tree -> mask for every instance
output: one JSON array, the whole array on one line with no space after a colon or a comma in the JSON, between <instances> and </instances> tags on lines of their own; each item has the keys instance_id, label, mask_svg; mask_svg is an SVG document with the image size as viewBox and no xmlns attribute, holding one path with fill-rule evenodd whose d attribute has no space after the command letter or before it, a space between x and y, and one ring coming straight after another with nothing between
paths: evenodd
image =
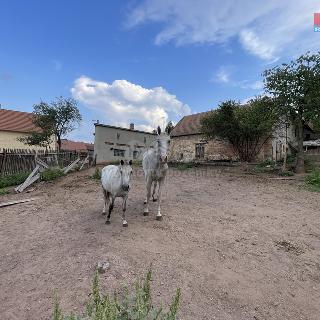
<instances>
[{"instance_id":1,"label":"tree","mask_svg":"<svg viewBox=\"0 0 320 320\"><path fill-rule=\"evenodd\" d=\"M173 130L174 126L172 122L173 121L169 121L166 126L165 131L169 136L171 132Z\"/></svg>"},{"instance_id":2,"label":"tree","mask_svg":"<svg viewBox=\"0 0 320 320\"><path fill-rule=\"evenodd\" d=\"M304 132L303 128L305 123L312 123L316 129L320 129L320 53L314 54L307 53L303 55L287 64L283 64L267 70L263 73L264 77L265 90L274 97L278 111L284 118L288 118L292 124L296 126L298 143L297 150L296 172L301 173L305 172L304 161L303 146Z\"/></svg>"},{"instance_id":3,"label":"tree","mask_svg":"<svg viewBox=\"0 0 320 320\"><path fill-rule=\"evenodd\" d=\"M34 106L34 122L35 126L41 129L41 133L33 133L30 135L22 138L26 144L33 145L47 146L51 143L52 136L55 136L59 151L61 148L61 137L75 129L82 119L81 115L77 107L77 104L75 100L71 98L66 98L60 97L50 103L42 102Z\"/></svg>"},{"instance_id":4,"label":"tree","mask_svg":"<svg viewBox=\"0 0 320 320\"><path fill-rule=\"evenodd\" d=\"M258 97L249 101L246 105L242 105L238 102L231 100L226 101L221 103L218 109L212 111L205 117L201 120L202 132L209 138L219 137L230 142L235 152L239 157L241 161L248 162L253 161L260 151L262 147L272 135L278 123L278 116L274 111L272 98L266 97Z\"/></svg>"}]
</instances>

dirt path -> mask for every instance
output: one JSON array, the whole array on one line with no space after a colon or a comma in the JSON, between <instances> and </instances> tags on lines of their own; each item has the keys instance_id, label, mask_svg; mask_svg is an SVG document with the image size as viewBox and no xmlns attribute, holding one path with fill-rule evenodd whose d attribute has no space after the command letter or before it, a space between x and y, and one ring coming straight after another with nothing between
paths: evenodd
<instances>
[{"instance_id":1,"label":"dirt path","mask_svg":"<svg viewBox=\"0 0 320 320\"><path fill-rule=\"evenodd\" d=\"M62 301L63 310L81 311L90 289L96 261L109 260L111 267L101 278L101 285L107 290L112 291L144 274L149 264L153 264L154 277L153 286L154 300L168 302L177 287L182 288L182 303L179 318L187 320L196 319L240 320L259 319L307 319L318 320L320 316L320 195L303 190L295 181L273 181L247 176L235 175L227 171L214 169L181 172L171 169L164 194L162 222L155 221L156 205L152 204L150 217L143 217L144 182L141 174L135 174L128 204L128 228L122 228L119 201L111 218L111 225L104 225L105 219L102 215L102 196L99 184L88 177L88 171L72 174L56 182L40 185L37 190L29 194L5 196L1 200L23 198L27 196L38 197L37 201L0 209L0 320L31 319L50 319L55 288Z\"/></svg>"}]
</instances>

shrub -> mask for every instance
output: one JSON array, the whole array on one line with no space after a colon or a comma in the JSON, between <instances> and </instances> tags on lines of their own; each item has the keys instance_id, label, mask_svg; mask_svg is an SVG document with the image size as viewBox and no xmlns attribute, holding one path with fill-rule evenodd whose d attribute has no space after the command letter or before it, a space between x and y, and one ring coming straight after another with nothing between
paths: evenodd
<instances>
[{"instance_id":1,"label":"shrub","mask_svg":"<svg viewBox=\"0 0 320 320\"><path fill-rule=\"evenodd\" d=\"M4 188L6 187L18 185L24 182L29 175L31 173L26 172L22 172L22 173L13 174L11 175L0 177L0 188Z\"/></svg>"},{"instance_id":2,"label":"shrub","mask_svg":"<svg viewBox=\"0 0 320 320\"><path fill-rule=\"evenodd\" d=\"M320 168L316 168L318 169L314 169L310 174L306 176L305 181L307 185L311 190L320 192Z\"/></svg>"},{"instance_id":3,"label":"shrub","mask_svg":"<svg viewBox=\"0 0 320 320\"><path fill-rule=\"evenodd\" d=\"M168 311L164 311L162 307L158 308L153 306L151 296L151 290L150 286L151 280L151 271L149 270L144 281L137 281L135 284L135 288L131 292L125 287L123 294L114 294L114 296L104 295L106 296L101 295L99 287L99 280L97 272L93 280L91 297L86 307L86 311L81 315L76 315L72 313L70 315L64 316L57 299L55 302L53 314L53 320L129 320L133 319L138 320L175 320L177 315L180 298L180 289L178 289L171 305Z\"/></svg>"},{"instance_id":4,"label":"shrub","mask_svg":"<svg viewBox=\"0 0 320 320\"><path fill-rule=\"evenodd\" d=\"M51 181L56 179L64 175L64 171L59 168L49 168L42 172L41 171L40 177L41 175L41 180L46 181Z\"/></svg>"},{"instance_id":5,"label":"shrub","mask_svg":"<svg viewBox=\"0 0 320 320\"><path fill-rule=\"evenodd\" d=\"M95 171L92 176L92 178L96 180L100 180L101 178L101 170L97 167L96 166Z\"/></svg>"}]
</instances>

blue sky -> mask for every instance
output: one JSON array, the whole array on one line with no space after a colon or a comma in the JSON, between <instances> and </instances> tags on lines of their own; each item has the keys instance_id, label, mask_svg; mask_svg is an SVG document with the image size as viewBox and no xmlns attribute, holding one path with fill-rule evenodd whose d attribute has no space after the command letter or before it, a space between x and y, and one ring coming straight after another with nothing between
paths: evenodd
<instances>
[{"instance_id":1,"label":"blue sky","mask_svg":"<svg viewBox=\"0 0 320 320\"><path fill-rule=\"evenodd\" d=\"M83 0L53 1L33 0L25 1L0 1L0 102L4 108L31 112L34 104L42 100L49 101L58 96L73 96L78 102L84 120L79 128L68 137L78 140L92 141L93 120L99 119L103 123L126 126L131 122L135 122L137 128L149 130L170 120L177 122L183 115L214 109L222 100L235 99L243 101L262 92L261 71L296 57L303 52L320 50L320 33L313 32L313 12L320 12L320 1L310 0L271 0L263 2L259 0L227 0L223 1L213 0L151 0L147 1Z\"/></svg>"}]
</instances>

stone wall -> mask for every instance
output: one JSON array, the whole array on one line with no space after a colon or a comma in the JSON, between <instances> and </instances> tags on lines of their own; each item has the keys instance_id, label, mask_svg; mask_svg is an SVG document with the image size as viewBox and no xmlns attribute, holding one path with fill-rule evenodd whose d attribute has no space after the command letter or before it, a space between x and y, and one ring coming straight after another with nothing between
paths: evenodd
<instances>
[{"instance_id":1,"label":"stone wall","mask_svg":"<svg viewBox=\"0 0 320 320\"><path fill-rule=\"evenodd\" d=\"M199 134L200 135L194 135L174 137L171 138L170 151L170 155L169 157L170 161L175 161L188 162L196 160L195 157L195 149L196 144L200 143L204 143L204 161L223 160L235 160L236 158L233 151L232 146L226 141L220 139L206 140L203 136Z\"/></svg>"},{"instance_id":2,"label":"stone wall","mask_svg":"<svg viewBox=\"0 0 320 320\"><path fill-rule=\"evenodd\" d=\"M227 141L218 138L210 140L205 139L202 135L193 135L174 137L171 138L170 151L169 160L175 162L175 161L184 162L191 162L197 160L195 156L196 148L196 144L200 143L204 143L204 157L203 161L222 161L237 160L237 157L234 152L231 144ZM272 159L272 142L270 139L262 148L258 156L257 157L257 161L264 161L268 159Z\"/></svg>"}]
</instances>

